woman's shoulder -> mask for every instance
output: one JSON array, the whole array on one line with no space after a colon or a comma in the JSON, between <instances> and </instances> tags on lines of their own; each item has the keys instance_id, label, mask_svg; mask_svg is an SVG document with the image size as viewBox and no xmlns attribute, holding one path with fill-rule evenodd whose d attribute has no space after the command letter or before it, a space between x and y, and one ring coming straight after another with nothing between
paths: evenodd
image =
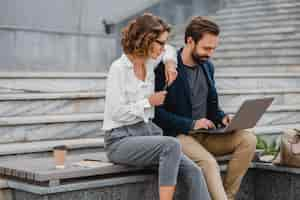
<instances>
[{"instance_id":1,"label":"woman's shoulder","mask_svg":"<svg viewBox=\"0 0 300 200\"><path fill-rule=\"evenodd\" d=\"M110 67L110 69L117 70L126 70L124 69L129 68L131 67L131 63L128 60L128 59L125 54L121 55L120 57L113 61Z\"/></svg>"},{"instance_id":2,"label":"woman's shoulder","mask_svg":"<svg viewBox=\"0 0 300 200\"><path fill-rule=\"evenodd\" d=\"M122 72L126 70L126 68L130 67L130 63L128 63L125 57L125 55L120 56L118 59L117 59L113 61L111 65L109 70L110 72L110 73L118 71L118 72Z\"/></svg>"}]
</instances>

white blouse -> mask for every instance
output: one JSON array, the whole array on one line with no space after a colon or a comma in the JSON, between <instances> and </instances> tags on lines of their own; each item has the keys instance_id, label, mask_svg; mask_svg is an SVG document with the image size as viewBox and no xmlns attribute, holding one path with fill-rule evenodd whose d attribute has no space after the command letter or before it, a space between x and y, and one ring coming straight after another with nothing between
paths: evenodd
<instances>
[{"instance_id":1,"label":"white blouse","mask_svg":"<svg viewBox=\"0 0 300 200\"><path fill-rule=\"evenodd\" d=\"M132 63L125 54L111 64L106 83L106 92L104 116L103 130L107 131L116 128L137 123L138 122L143 121L147 123L150 119L154 118L154 107L149 104L148 97L154 93L154 82L155 84L154 70L161 60L166 61L171 60L177 63L177 58L176 49L166 44L166 49L165 53L155 60L149 58L146 63L146 67L147 71L145 81L141 81L135 76Z\"/></svg>"}]
</instances>

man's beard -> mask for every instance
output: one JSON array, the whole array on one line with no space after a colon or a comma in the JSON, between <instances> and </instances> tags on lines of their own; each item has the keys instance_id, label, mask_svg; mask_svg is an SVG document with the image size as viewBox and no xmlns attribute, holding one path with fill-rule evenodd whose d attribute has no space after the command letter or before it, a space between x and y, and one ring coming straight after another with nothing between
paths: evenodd
<instances>
[{"instance_id":1,"label":"man's beard","mask_svg":"<svg viewBox=\"0 0 300 200\"><path fill-rule=\"evenodd\" d=\"M199 55L196 51L196 50L195 48L192 52L192 57L195 63L196 62L198 64L202 64L208 60L209 58L209 56L203 56Z\"/></svg>"}]
</instances>

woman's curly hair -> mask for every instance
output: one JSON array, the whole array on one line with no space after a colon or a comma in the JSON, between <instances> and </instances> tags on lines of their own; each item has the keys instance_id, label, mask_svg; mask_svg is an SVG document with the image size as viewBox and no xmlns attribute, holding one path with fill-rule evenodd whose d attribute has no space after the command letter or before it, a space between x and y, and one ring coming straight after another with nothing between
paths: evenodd
<instances>
[{"instance_id":1,"label":"woman's curly hair","mask_svg":"<svg viewBox=\"0 0 300 200\"><path fill-rule=\"evenodd\" d=\"M151 43L155 41L162 33L166 32L170 32L171 29L169 25L166 23L159 17L149 13L146 13L129 22L127 26L122 30L121 43L123 50L125 54L130 54L141 57L145 57L148 56L148 53Z\"/></svg>"}]
</instances>

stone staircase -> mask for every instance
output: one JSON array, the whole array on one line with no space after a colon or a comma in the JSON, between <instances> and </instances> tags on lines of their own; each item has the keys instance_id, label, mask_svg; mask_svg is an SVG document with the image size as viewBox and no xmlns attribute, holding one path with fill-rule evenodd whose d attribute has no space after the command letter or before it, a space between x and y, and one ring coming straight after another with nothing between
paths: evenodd
<instances>
[{"instance_id":1,"label":"stone staircase","mask_svg":"<svg viewBox=\"0 0 300 200\"><path fill-rule=\"evenodd\" d=\"M256 133L269 136L278 135L283 129L300 125L300 47L300 31L298 20L300 16L300 3L295 0L278 0L274 1L266 0L248 1L236 0L235 3L220 11L213 18L219 23L222 28L221 42L214 58L216 69L217 86L219 90L221 104L225 111L233 114L245 99L269 96L275 96L275 102L264 116L255 129ZM51 150L54 146L64 144L68 145L71 154L75 153L103 151L103 134L102 128L104 100L104 94L106 73L6 73L2 72L0 76L0 160L14 159L18 157L38 157L51 155ZM182 45L183 37L183 25L177 25L176 34L172 43L178 47Z\"/></svg>"},{"instance_id":2,"label":"stone staircase","mask_svg":"<svg viewBox=\"0 0 300 200\"><path fill-rule=\"evenodd\" d=\"M211 18L217 22L221 28L220 43L213 58L216 69L216 82L220 95L220 102L225 111L232 114L237 110L239 105L246 99L272 96L276 99L267 112L259 122L255 129L256 133L265 137L271 139L279 135L285 128L300 127L300 16L300 2L295 0L253 0L249 1L233 0L224 9L220 10ZM184 25L177 25L172 43L178 47L183 46L184 29Z\"/></svg>"},{"instance_id":3,"label":"stone staircase","mask_svg":"<svg viewBox=\"0 0 300 200\"><path fill-rule=\"evenodd\" d=\"M104 103L104 93L106 74L102 73L0 73L0 160L15 159L16 157L34 157L47 156L51 155L52 148L57 145L67 145L71 153L78 153L99 151L103 151L103 134L102 127Z\"/></svg>"}]
</instances>

